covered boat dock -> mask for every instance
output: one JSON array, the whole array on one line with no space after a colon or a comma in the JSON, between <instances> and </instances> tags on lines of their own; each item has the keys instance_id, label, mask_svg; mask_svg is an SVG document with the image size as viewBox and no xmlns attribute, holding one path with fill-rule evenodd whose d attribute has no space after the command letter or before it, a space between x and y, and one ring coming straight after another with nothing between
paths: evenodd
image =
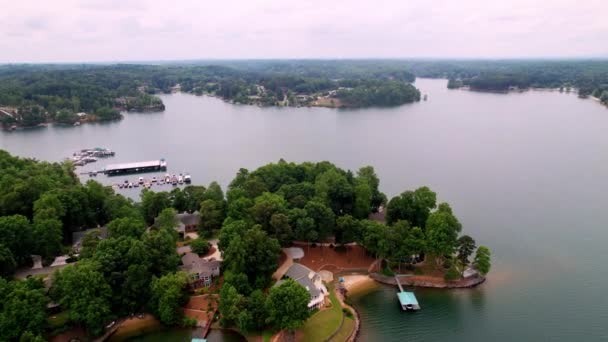
<instances>
[{"instance_id":1,"label":"covered boat dock","mask_svg":"<svg viewBox=\"0 0 608 342\"><path fill-rule=\"evenodd\" d=\"M406 311L421 310L420 306L414 293L410 292L404 291L401 285L397 276L394 277L399 288L399 292L397 294L398 299L400 303L402 310Z\"/></svg>"},{"instance_id":2,"label":"covered boat dock","mask_svg":"<svg viewBox=\"0 0 608 342\"><path fill-rule=\"evenodd\" d=\"M107 166L103 171L106 175L114 175L130 173L152 172L166 170L167 164L163 158L159 160L149 161L131 163L119 164L112 164Z\"/></svg>"}]
</instances>

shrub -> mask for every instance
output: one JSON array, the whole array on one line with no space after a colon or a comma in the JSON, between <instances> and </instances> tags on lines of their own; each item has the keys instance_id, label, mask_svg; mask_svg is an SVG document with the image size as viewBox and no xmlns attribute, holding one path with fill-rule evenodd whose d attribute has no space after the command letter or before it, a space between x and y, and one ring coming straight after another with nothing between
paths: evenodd
<instances>
[{"instance_id":1,"label":"shrub","mask_svg":"<svg viewBox=\"0 0 608 342\"><path fill-rule=\"evenodd\" d=\"M197 238L190 243L190 246L192 250L192 252L200 255L204 255L208 253L210 247L209 243L205 240L200 238Z\"/></svg>"},{"instance_id":2,"label":"shrub","mask_svg":"<svg viewBox=\"0 0 608 342\"><path fill-rule=\"evenodd\" d=\"M351 310L346 308L342 308L342 312L349 318L353 318L353 314Z\"/></svg>"},{"instance_id":3,"label":"shrub","mask_svg":"<svg viewBox=\"0 0 608 342\"><path fill-rule=\"evenodd\" d=\"M444 278L447 281L451 281L459 279L461 276L460 272L454 268L451 268L445 273Z\"/></svg>"},{"instance_id":4,"label":"shrub","mask_svg":"<svg viewBox=\"0 0 608 342\"><path fill-rule=\"evenodd\" d=\"M191 318L187 317L184 317L181 324L183 328L184 327L196 327L197 323L196 319Z\"/></svg>"},{"instance_id":5,"label":"shrub","mask_svg":"<svg viewBox=\"0 0 608 342\"><path fill-rule=\"evenodd\" d=\"M390 268L386 267L382 269L381 273L386 276L390 276L391 277L395 275L395 274Z\"/></svg>"}]
</instances>

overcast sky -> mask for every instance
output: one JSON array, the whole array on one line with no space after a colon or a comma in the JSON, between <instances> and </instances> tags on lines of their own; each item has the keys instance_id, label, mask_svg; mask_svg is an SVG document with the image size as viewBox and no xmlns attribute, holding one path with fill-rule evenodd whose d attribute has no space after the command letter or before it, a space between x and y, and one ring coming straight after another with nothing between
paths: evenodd
<instances>
[{"instance_id":1,"label":"overcast sky","mask_svg":"<svg viewBox=\"0 0 608 342\"><path fill-rule=\"evenodd\" d=\"M70 62L231 58L376 58L428 57L451 58L552 57L608 57L608 0L414 0L380 0L368 1L346 0L190 0L141 0L0 0L0 62Z\"/></svg>"}]
</instances>

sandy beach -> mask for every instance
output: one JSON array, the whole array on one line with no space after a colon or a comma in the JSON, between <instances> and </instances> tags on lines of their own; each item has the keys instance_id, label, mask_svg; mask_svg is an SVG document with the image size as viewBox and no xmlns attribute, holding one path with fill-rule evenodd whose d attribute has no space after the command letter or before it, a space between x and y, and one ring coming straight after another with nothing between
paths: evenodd
<instances>
[{"instance_id":1,"label":"sandy beach","mask_svg":"<svg viewBox=\"0 0 608 342\"><path fill-rule=\"evenodd\" d=\"M343 275L344 280L343 284L346 289L350 295L368 290L377 286L376 282L366 274L354 274L350 275Z\"/></svg>"}]
</instances>

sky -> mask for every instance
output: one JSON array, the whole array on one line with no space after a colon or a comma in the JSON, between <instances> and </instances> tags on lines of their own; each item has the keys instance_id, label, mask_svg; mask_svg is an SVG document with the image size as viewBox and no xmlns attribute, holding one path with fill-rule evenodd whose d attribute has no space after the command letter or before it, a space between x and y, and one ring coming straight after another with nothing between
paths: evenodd
<instances>
[{"instance_id":1,"label":"sky","mask_svg":"<svg viewBox=\"0 0 608 342\"><path fill-rule=\"evenodd\" d=\"M363 1L353 0L180 0L167 1L147 0L0 0L0 63L149 61L157 60L292 58L517 58L608 57L608 0L386 0Z\"/></svg>"}]
</instances>

